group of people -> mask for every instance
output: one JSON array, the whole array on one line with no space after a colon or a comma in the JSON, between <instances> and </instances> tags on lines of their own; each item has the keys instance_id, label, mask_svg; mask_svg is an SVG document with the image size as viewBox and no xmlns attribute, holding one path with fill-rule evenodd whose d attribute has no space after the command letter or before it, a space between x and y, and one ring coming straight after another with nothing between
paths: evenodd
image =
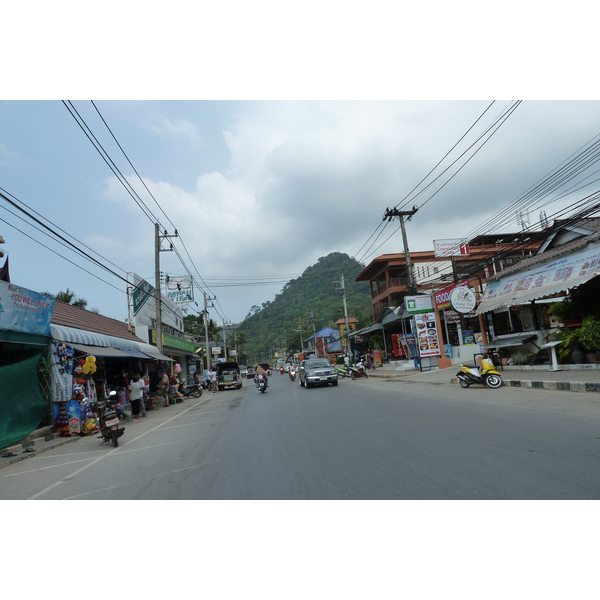
<instances>
[{"instance_id":1,"label":"group of people","mask_svg":"<svg viewBox=\"0 0 600 600\"><path fill-rule=\"evenodd\" d=\"M374 356L369 349L366 354L359 357L359 360L355 364L356 367L360 369L367 369L369 370L374 369ZM347 353L344 357L344 363L347 368L350 364L350 359Z\"/></svg>"}]
</instances>

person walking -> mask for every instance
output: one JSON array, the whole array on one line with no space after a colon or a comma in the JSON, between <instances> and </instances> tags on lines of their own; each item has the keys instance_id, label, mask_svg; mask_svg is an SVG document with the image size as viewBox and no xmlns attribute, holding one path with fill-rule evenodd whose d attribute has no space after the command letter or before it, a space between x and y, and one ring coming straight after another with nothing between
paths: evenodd
<instances>
[{"instance_id":1,"label":"person walking","mask_svg":"<svg viewBox=\"0 0 600 600\"><path fill-rule=\"evenodd\" d=\"M157 390L157 396L162 396L165 400L165 407L169 407L169 400L168 396L169 392L169 386L170 382L169 377L166 371L163 371Z\"/></svg>"},{"instance_id":2,"label":"person walking","mask_svg":"<svg viewBox=\"0 0 600 600\"><path fill-rule=\"evenodd\" d=\"M214 394L217 392L217 372L213 369L212 365L207 373L207 374L209 381L210 390L211 388Z\"/></svg>"},{"instance_id":3,"label":"person walking","mask_svg":"<svg viewBox=\"0 0 600 600\"><path fill-rule=\"evenodd\" d=\"M132 380L129 384L130 398L130 402L132 410L132 414L135 420L139 420L141 408L140 405L143 400L142 399L144 384L143 379L142 381L138 373L133 376Z\"/></svg>"},{"instance_id":4,"label":"person walking","mask_svg":"<svg viewBox=\"0 0 600 600\"><path fill-rule=\"evenodd\" d=\"M372 350L368 350L366 357L366 363L367 369L372 370L374 367L374 357L371 351Z\"/></svg>"}]
</instances>

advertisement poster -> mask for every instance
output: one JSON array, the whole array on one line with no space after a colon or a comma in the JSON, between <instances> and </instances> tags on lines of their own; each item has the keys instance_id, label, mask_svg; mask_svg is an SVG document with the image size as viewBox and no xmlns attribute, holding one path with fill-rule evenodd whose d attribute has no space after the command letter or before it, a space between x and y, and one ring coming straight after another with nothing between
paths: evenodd
<instances>
[{"instance_id":1,"label":"advertisement poster","mask_svg":"<svg viewBox=\"0 0 600 600\"><path fill-rule=\"evenodd\" d=\"M49 335L50 331L50 322L55 301L53 297L38 293L5 281L0 281L0 328L10 330L36 334Z\"/></svg>"},{"instance_id":2,"label":"advertisement poster","mask_svg":"<svg viewBox=\"0 0 600 600\"><path fill-rule=\"evenodd\" d=\"M440 345L440 341L434 313L423 313L414 316L418 347L420 356L423 357L437 356L441 355Z\"/></svg>"},{"instance_id":3,"label":"advertisement poster","mask_svg":"<svg viewBox=\"0 0 600 600\"><path fill-rule=\"evenodd\" d=\"M63 342L57 341L52 341L52 363L51 367L52 371L53 398L55 402L67 402L72 399L73 391L73 349Z\"/></svg>"}]
</instances>

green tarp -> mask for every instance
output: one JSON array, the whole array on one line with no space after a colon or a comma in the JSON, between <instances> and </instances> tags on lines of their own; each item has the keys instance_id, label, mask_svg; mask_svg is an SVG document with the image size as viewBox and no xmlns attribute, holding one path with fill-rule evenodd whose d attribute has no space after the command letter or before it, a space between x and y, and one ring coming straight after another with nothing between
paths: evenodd
<instances>
[{"instance_id":1,"label":"green tarp","mask_svg":"<svg viewBox=\"0 0 600 600\"><path fill-rule=\"evenodd\" d=\"M45 400L38 382L38 364L41 353L17 363L0 367L0 449L20 441L37 429L46 416L47 409Z\"/></svg>"}]
</instances>

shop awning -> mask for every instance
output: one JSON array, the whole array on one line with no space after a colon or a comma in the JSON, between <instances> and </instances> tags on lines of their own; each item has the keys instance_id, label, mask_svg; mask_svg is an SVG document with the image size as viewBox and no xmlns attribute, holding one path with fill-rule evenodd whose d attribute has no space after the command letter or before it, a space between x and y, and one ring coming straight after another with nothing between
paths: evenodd
<instances>
[{"instance_id":1,"label":"shop awning","mask_svg":"<svg viewBox=\"0 0 600 600\"><path fill-rule=\"evenodd\" d=\"M493 340L488 343L488 348L492 349L509 348L507 347L519 346L529 342L532 342L537 339L537 335L528 332L513 335L501 336Z\"/></svg>"},{"instance_id":2,"label":"shop awning","mask_svg":"<svg viewBox=\"0 0 600 600\"><path fill-rule=\"evenodd\" d=\"M130 353L117 349L109 347L92 346L83 344L69 343L69 346L85 354L101 357L112 357L127 358L131 356Z\"/></svg>"},{"instance_id":3,"label":"shop awning","mask_svg":"<svg viewBox=\"0 0 600 600\"><path fill-rule=\"evenodd\" d=\"M70 344L74 343L92 346L109 347L131 351L140 351L139 343L132 340L97 333L70 327L51 324L50 327L52 339L62 341Z\"/></svg>"},{"instance_id":4,"label":"shop awning","mask_svg":"<svg viewBox=\"0 0 600 600\"><path fill-rule=\"evenodd\" d=\"M532 270L526 271L488 283L477 311L477 315L503 307L529 303L537 299L548 298L562 294L585 283L600 274L600 248L595 248L587 251L560 258L551 262L546 263Z\"/></svg>"},{"instance_id":5,"label":"shop awning","mask_svg":"<svg viewBox=\"0 0 600 600\"><path fill-rule=\"evenodd\" d=\"M175 362L175 360L169 357L164 355L157 352L153 353L147 353L149 357L157 360Z\"/></svg>"},{"instance_id":6,"label":"shop awning","mask_svg":"<svg viewBox=\"0 0 600 600\"><path fill-rule=\"evenodd\" d=\"M383 324L379 323L375 324L367 327L351 333L347 336L350 338L353 338L360 335L367 335L376 331L383 329Z\"/></svg>"}]
</instances>

